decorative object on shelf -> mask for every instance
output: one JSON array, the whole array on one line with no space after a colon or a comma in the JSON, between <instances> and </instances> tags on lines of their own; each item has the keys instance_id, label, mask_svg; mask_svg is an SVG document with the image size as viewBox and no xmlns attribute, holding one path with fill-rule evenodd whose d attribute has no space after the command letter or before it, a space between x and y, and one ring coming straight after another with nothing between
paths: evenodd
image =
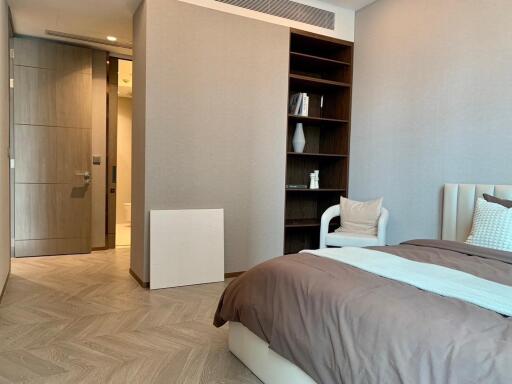
<instances>
[{"instance_id":1,"label":"decorative object on shelf","mask_svg":"<svg viewBox=\"0 0 512 384\"><path fill-rule=\"evenodd\" d=\"M303 129L303 124L301 123L297 123L292 142L293 146L294 152L298 153L302 153L304 149L306 141L305 142L305 137Z\"/></svg>"},{"instance_id":2,"label":"decorative object on shelf","mask_svg":"<svg viewBox=\"0 0 512 384\"><path fill-rule=\"evenodd\" d=\"M310 189L319 189L319 170L316 170L312 173L310 173Z\"/></svg>"},{"instance_id":3,"label":"decorative object on shelf","mask_svg":"<svg viewBox=\"0 0 512 384\"><path fill-rule=\"evenodd\" d=\"M307 189L307 185L305 184L286 184L286 189Z\"/></svg>"}]
</instances>

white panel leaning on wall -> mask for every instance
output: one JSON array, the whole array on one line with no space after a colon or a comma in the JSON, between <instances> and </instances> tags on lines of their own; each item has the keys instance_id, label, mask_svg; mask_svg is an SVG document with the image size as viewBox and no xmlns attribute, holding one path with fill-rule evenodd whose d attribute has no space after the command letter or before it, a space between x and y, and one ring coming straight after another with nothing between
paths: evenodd
<instances>
[{"instance_id":1,"label":"white panel leaning on wall","mask_svg":"<svg viewBox=\"0 0 512 384\"><path fill-rule=\"evenodd\" d=\"M151 210L150 215L150 289L165 288L224 281L224 209L189 209L187 210Z\"/></svg>"}]
</instances>

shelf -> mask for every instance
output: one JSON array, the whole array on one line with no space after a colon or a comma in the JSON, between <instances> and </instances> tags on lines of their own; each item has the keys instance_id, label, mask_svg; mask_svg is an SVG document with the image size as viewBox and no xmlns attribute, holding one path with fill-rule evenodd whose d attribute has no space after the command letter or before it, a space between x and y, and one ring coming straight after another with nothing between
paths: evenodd
<instances>
[{"instance_id":1,"label":"shelf","mask_svg":"<svg viewBox=\"0 0 512 384\"><path fill-rule=\"evenodd\" d=\"M329 193L327 192L336 193L341 193L345 192L345 189L328 189L324 188L318 189L300 189L286 188L285 190L288 192L299 192L318 193Z\"/></svg>"},{"instance_id":2,"label":"shelf","mask_svg":"<svg viewBox=\"0 0 512 384\"><path fill-rule=\"evenodd\" d=\"M318 123L339 124L344 124L348 123L348 120L336 119L320 117L306 116L302 116L290 114L288 116L290 120L293 120L301 122L312 123Z\"/></svg>"},{"instance_id":3,"label":"shelf","mask_svg":"<svg viewBox=\"0 0 512 384\"><path fill-rule=\"evenodd\" d=\"M352 53L353 43L325 36L292 29L290 41L290 52L298 52L310 55L329 58L335 60L346 61L352 61Z\"/></svg>"},{"instance_id":4,"label":"shelf","mask_svg":"<svg viewBox=\"0 0 512 384\"><path fill-rule=\"evenodd\" d=\"M325 87L334 88L350 88L351 86L350 84L346 83L319 78L301 75L295 74L290 74L290 83L292 83L299 86L315 88L327 88Z\"/></svg>"},{"instance_id":5,"label":"shelf","mask_svg":"<svg viewBox=\"0 0 512 384\"><path fill-rule=\"evenodd\" d=\"M311 228L320 227L320 220L316 219L290 219L285 221L285 228ZM335 222L330 222L329 226L332 227L339 227L340 225L339 223Z\"/></svg>"},{"instance_id":6,"label":"shelf","mask_svg":"<svg viewBox=\"0 0 512 384\"><path fill-rule=\"evenodd\" d=\"M337 159L349 157L346 155L340 154L336 154L316 153L305 153L287 152L287 155L292 156L298 156L309 157L314 158L312 157L323 158L337 158Z\"/></svg>"},{"instance_id":7,"label":"shelf","mask_svg":"<svg viewBox=\"0 0 512 384\"><path fill-rule=\"evenodd\" d=\"M290 37L288 92L288 102L294 93L306 93L309 98L309 116L287 115L287 134L285 191L284 250L286 254L295 253L303 249L317 249L319 245L319 232L321 224L321 215L330 207L339 203L340 196L348 196L351 95L353 61L353 43L292 29ZM306 144L304 153L293 153L293 138L297 123L303 123ZM309 189L310 173L314 170L320 170L320 189ZM329 223L330 232L341 226L338 218ZM303 188L286 188L289 185L303 186Z\"/></svg>"},{"instance_id":8,"label":"shelf","mask_svg":"<svg viewBox=\"0 0 512 384\"><path fill-rule=\"evenodd\" d=\"M347 62L342 61L309 54L301 53L292 51L290 54L291 58L295 58L300 60L306 62L313 64L318 64L330 66L350 66L351 64Z\"/></svg>"}]
</instances>

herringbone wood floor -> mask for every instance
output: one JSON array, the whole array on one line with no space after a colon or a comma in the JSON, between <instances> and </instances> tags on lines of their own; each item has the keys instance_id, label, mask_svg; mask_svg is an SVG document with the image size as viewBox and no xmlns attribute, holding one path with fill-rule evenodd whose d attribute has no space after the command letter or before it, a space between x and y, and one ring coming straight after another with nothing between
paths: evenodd
<instances>
[{"instance_id":1,"label":"herringbone wood floor","mask_svg":"<svg viewBox=\"0 0 512 384\"><path fill-rule=\"evenodd\" d=\"M89 255L59 256L18 259L13 260L11 276L0 309L0 383L227 383L261 383L227 350L227 327L217 329L212 326L212 317L225 283L211 284L153 291L143 289L129 275L129 249L94 252Z\"/></svg>"}]
</instances>

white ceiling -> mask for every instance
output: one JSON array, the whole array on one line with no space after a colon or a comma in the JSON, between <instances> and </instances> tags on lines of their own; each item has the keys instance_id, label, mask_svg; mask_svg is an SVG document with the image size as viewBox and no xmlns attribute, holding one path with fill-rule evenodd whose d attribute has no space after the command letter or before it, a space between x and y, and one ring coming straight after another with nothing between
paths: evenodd
<instances>
[{"instance_id":1,"label":"white ceiling","mask_svg":"<svg viewBox=\"0 0 512 384\"><path fill-rule=\"evenodd\" d=\"M7 0L12 12L14 26L16 33L26 35L50 38L44 31L50 30L100 39L104 39L109 35L116 36L119 42L132 43L132 15L142 0ZM124 48L108 48L103 45L92 43L88 45L110 50L110 51L130 55L132 50Z\"/></svg>"},{"instance_id":2,"label":"white ceiling","mask_svg":"<svg viewBox=\"0 0 512 384\"><path fill-rule=\"evenodd\" d=\"M109 35L117 37L119 42L132 43L132 15L142 0L7 0L12 12L15 31L19 34L63 40L68 40L47 35L45 30L50 30L97 39L104 39ZM377 0L319 0L327 3L350 9L357 10ZM131 49L101 45L96 43L87 43L87 45L126 55L131 55Z\"/></svg>"},{"instance_id":3,"label":"white ceiling","mask_svg":"<svg viewBox=\"0 0 512 384\"><path fill-rule=\"evenodd\" d=\"M320 0L320 1L345 8L354 10L358 10L378 0Z\"/></svg>"}]
</instances>

